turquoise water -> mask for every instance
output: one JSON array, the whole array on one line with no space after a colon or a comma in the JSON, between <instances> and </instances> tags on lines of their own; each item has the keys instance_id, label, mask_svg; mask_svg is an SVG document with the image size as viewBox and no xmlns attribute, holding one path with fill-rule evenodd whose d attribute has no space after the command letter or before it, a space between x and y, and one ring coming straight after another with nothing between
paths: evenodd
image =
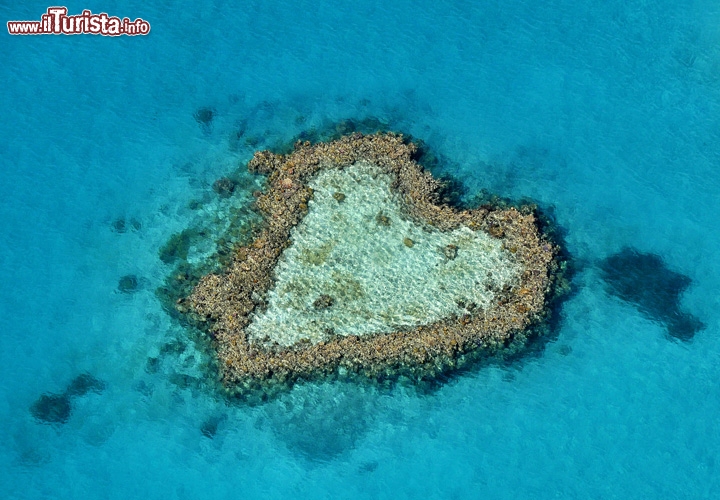
<instances>
[{"instance_id":1,"label":"turquoise water","mask_svg":"<svg viewBox=\"0 0 720 500\"><path fill-rule=\"evenodd\" d=\"M623 1L599 2L346 2L316 2L71 2L70 13L86 10L149 20L153 30L148 37L1 37L0 260L3 277L0 294L0 420L4 429L0 458L0 494L5 498L589 498L716 498L720 496L720 364L719 333L720 245L720 9L716 2ZM147 360L168 351L168 341L184 334L163 312L153 292L171 269L158 258L158 250L172 234L213 213L212 182L248 160L253 151L333 121L373 116L426 141L471 194L483 188L512 197L529 196L552 208L582 269L576 279L577 292L564 306L562 324L543 352L507 366L490 366L460 377L431 394L334 384L305 385L264 406L233 406L172 375L194 375L201 356L189 348L153 366ZM694 280L682 297L682 307L707 325L688 343L669 338L662 325L605 291L597 262L627 246L662 256L668 267ZM104 382L106 389L72 399L73 412L65 424L51 425L36 421L28 410L42 393L62 393L73 378L86 371ZM33 1L19 6L0 4L3 20L38 19L49 5ZM204 106L217 110L210 127L201 127L192 114ZM119 292L118 279L130 274L138 277L135 293ZM191 210L192 200L205 201L202 210ZM123 232L113 225L119 218L128 221Z\"/></svg>"}]
</instances>

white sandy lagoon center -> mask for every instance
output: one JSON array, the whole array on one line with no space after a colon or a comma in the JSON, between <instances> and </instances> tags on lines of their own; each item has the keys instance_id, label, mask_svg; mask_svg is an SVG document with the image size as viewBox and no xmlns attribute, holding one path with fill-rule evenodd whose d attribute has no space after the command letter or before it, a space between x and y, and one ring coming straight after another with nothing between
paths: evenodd
<instances>
[{"instance_id":1,"label":"white sandy lagoon center","mask_svg":"<svg viewBox=\"0 0 720 500\"><path fill-rule=\"evenodd\" d=\"M287 346L302 340L316 343L335 335L362 335L391 332L435 322L452 315L460 315L475 308L486 309L499 289L517 282L521 269L501 243L484 232L462 227L450 232L441 232L426 224L421 225L405 217L400 196L391 189L391 177L379 167L366 162L358 162L343 169L333 168L321 170L309 183L315 194L308 204L308 214L291 232L291 245L283 252L275 269L275 286L267 295L267 308L254 314L247 330L251 338L275 342Z\"/></svg>"}]
</instances>

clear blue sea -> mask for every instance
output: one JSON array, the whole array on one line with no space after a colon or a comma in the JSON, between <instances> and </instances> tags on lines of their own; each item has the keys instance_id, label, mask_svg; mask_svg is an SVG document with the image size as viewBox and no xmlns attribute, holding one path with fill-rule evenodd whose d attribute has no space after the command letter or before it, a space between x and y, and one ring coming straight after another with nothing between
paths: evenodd
<instances>
[{"instance_id":1,"label":"clear blue sea","mask_svg":"<svg viewBox=\"0 0 720 500\"><path fill-rule=\"evenodd\" d=\"M151 34L137 37L0 35L0 156L0 497L9 499L392 498L630 498L720 499L720 5L715 1L575 0L389 1L90 1L65 3L72 15L85 9L150 21ZM483 189L509 197L530 197L552 211L580 268L574 280L576 292L563 306L560 326L541 352L511 363L478 368L425 395L403 387L391 391L345 383L305 384L262 406L232 405L204 389L177 383L177 374L193 375L202 355L189 347L153 368L147 359L167 352L169 339L183 338L183 330L164 312L154 292L173 268L160 260L157 251L173 234L214 214L213 180L237 170L257 150L342 119L376 117L396 129L424 140L471 195ZM597 264L627 246L662 257L667 267L692 279L679 304L707 325L688 342L669 337L663 324L607 291ZM42 394L61 393L82 372L104 382L104 390L75 397L67 423L51 425L35 419L29 409ZM1 20L37 20L52 3L0 1ZM203 106L216 110L211 125L202 127L192 115ZM127 274L138 277L135 293L121 293L117 283Z\"/></svg>"}]
</instances>

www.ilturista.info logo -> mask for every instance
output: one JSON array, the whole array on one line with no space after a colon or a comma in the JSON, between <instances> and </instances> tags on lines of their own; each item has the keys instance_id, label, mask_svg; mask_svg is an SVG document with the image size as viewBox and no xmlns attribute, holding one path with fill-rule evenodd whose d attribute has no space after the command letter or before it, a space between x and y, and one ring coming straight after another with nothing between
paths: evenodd
<instances>
[{"instance_id":1,"label":"www.ilturista.info logo","mask_svg":"<svg viewBox=\"0 0 720 500\"><path fill-rule=\"evenodd\" d=\"M104 13L94 14L89 10L83 10L82 14L67 16L67 7L50 7L41 17L40 21L7 21L8 32L12 35L37 35L60 34L70 35L77 34L90 34L106 36L137 35L147 35L150 31L150 23L140 18L133 21L126 17L122 19Z\"/></svg>"}]
</instances>

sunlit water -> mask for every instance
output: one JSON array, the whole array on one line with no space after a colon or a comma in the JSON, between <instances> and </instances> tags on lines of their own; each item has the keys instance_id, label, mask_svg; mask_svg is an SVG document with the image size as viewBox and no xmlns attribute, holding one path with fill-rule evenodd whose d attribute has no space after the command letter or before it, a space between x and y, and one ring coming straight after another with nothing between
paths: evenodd
<instances>
[{"instance_id":1,"label":"sunlit water","mask_svg":"<svg viewBox=\"0 0 720 500\"><path fill-rule=\"evenodd\" d=\"M66 4L72 14L85 9L150 21L149 37L2 37L0 240L1 421L0 492L4 498L470 498L714 498L720 495L720 388L719 326L720 248L720 9L715 2L537 2L260 2L126 2L123 6L94 2ZM482 189L514 198L529 196L551 211L580 267L574 296L564 305L560 327L541 351L508 365L482 367L429 394L343 384L308 384L261 406L228 405L198 384L202 354L173 340L185 334L163 311L154 293L171 269L157 254L171 235L212 214L218 202L211 184L249 159L253 151L342 119L374 117L425 141L440 158L440 170L460 179L468 199ZM693 279L680 304L707 325L688 343L667 336L666 327L606 291L597 262L627 246L662 256L668 267ZM29 409L42 393L62 393L75 376L88 372L104 382L105 390L72 398L72 413L65 424L49 425L35 420ZM49 3L0 4L3 20L38 19ZM199 124L192 114L206 106L217 111L210 125ZM137 289L127 294L117 289L121 277L136 275Z\"/></svg>"}]
</instances>

